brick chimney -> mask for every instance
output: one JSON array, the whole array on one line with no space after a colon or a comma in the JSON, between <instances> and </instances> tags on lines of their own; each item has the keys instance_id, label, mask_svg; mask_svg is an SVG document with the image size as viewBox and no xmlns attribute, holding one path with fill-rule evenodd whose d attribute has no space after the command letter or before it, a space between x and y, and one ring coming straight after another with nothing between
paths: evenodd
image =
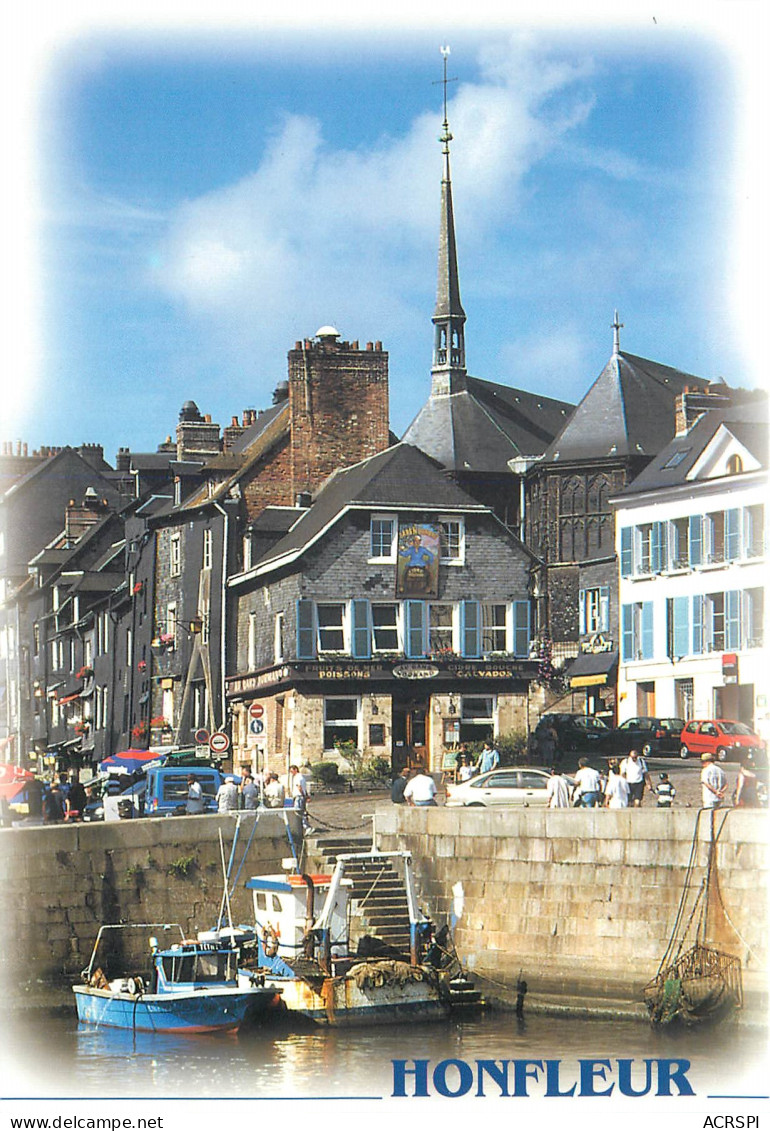
<instances>
[{"instance_id":1,"label":"brick chimney","mask_svg":"<svg viewBox=\"0 0 770 1131\"><path fill-rule=\"evenodd\" d=\"M64 533L67 546L73 546L85 532L99 521L107 512L109 508L106 499L100 497L93 487L88 487L80 504L76 504L74 499L69 500L65 512L65 520Z\"/></svg>"},{"instance_id":2,"label":"brick chimney","mask_svg":"<svg viewBox=\"0 0 770 1131\"><path fill-rule=\"evenodd\" d=\"M731 402L730 392L728 386L719 386L720 392L711 389L705 390L686 386L681 394L676 397L675 406L675 436L685 435L706 412L714 410L727 408Z\"/></svg>"},{"instance_id":3,"label":"brick chimney","mask_svg":"<svg viewBox=\"0 0 770 1131\"><path fill-rule=\"evenodd\" d=\"M361 351L356 343L341 342L334 327L323 327L312 341L298 342L288 355L289 375L291 498L300 492L313 490L338 468L352 465L385 449L389 444L388 357L380 342Z\"/></svg>"}]
</instances>

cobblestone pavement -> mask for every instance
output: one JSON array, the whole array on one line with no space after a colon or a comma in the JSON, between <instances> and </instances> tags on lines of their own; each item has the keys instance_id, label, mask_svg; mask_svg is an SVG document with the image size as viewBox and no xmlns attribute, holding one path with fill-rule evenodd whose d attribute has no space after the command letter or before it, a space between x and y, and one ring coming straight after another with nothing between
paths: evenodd
<instances>
[{"instance_id":1,"label":"cobblestone pavement","mask_svg":"<svg viewBox=\"0 0 770 1131\"><path fill-rule=\"evenodd\" d=\"M363 836L371 830L371 815L380 810L389 809L391 804L388 792L383 789L367 793L348 793L311 796L308 809L311 824L323 835L342 835ZM653 786L658 780L658 776L661 771L667 772L677 792L673 808L698 808L701 803L700 773L702 764L698 761L683 762L677 758L647 760ZM722 766L728 778L728 799L732 793L738 773L738 764L727 763ZM655 798L646 790L643 805L645 809L655 808ZM438 800L440 806L444 801L444 790L440 788ZM568 766L565 771L569 773L572 767Z\"/></svg>"}]
</instances>

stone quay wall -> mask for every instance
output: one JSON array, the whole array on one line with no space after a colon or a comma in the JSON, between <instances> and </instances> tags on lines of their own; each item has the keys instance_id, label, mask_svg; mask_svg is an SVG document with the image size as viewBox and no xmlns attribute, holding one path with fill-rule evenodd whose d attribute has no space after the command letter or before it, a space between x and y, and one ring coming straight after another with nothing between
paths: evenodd
<instances>
[{"instance_id":1,"label":"stone quay wall","mask_svg":"<svg viewBox=\"0 0 770 1131\"><path fill-rule=\"evenodd\" d=\"M438 923L451 920L456 884L462 884L463 909L453 933L458 952L467 968L487 981L487 992L499 987L504 1000L521 973L528 985L529 1000L640 1003L642 987L655 975L674 926L690 858L698 811L579 810L409 808L397 806L376 815L376 843L381 850L411 850L421 906ZM747 1004L763 1010L766 1000L767 947L768 821L763 811L732 810L716 812L718 877L725 913L709 915L722 947L742 959ZM692 891L695 895L705 877L711 816L704 812L699 818Z\"/></svg>"},{"instance_id":2,"label":"stone quay wall","mask_svg":"<svg viewBox=\"0 0 770 1131\"><path fill-rule=\"evenodd\" d=\"M88 963L98 930L103 923L179 923L188 938L217 924L224 887L219 835L221 829L226 863L230 857L237 817L228 815L162 818L0 830L0 912L6 933L0 953L0 987L5 1007L70 1000L69 987ZM282 873L282 860L293 855L283 812L262 812L255 828L253 816L242 815L235 851L232 876L241 869L230 906L234 923L253 922L251 895L243 885L252 874ZM285 811L297 852L302 844L301 825L296 813ZM146 957L147 939L156 931L144 930L137 941ZM56 992L67 989L67 998Z\"/></svg>"}]
</instances>

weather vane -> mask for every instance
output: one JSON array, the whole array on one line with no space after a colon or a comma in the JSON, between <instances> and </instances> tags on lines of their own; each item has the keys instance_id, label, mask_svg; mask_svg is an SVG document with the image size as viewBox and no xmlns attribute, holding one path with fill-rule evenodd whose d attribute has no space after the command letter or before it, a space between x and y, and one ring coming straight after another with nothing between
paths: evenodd
<instances>
[{"instance_id":1,"label":"weather vane","mask_svg":"<svg viewBox=\"0 0 770 1131\"><path fill-rule=\"evenodd\" d=\"M457 78L447 78L447 59L451 52L449 45L440 46L440 51L443 58L443 80L438 80L443 86L443 108L444 112L443 125L443 131L438 140L444 144L444 153L449 154L449 143L452 139L452 135L449 131L448 125L447 104L447 83L457 81Z\"/></svg>"}]
</instances>

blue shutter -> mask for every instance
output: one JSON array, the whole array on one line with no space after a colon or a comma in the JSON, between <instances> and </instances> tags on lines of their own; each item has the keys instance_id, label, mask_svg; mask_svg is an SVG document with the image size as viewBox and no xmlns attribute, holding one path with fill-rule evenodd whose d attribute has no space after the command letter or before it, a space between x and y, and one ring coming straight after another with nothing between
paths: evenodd
<instances>
[{"instance_id":1,"label":"blue shutter","mask_svg":"<svg viewBox=\"0 0 770 1131\"><path fill-rule=\"evenodd\" d=\"M633 575L633 549L634 527L625 527L621 529L621 575L627 577Z\"/></svg>"},{"instance_id":2,"label":"blue shutter","mask_svg":"<svg viewBox=\"0 0 770 1131\"><path fill-rule=\"evenodd\" d=\"M661 522L653 522L651 530L651 571L654 573L659 573L666 567L665 542L665 524Z\"/></svg>"},{"instance_id":3,"label":"blue shutter","mask_svg":"<svg viewBox=\"0 0 770 1131\"><path fill-rule=\"evenodd\" d=\"M690 626L690 599L686 597L675 597L673 601L673 656L681 657L689 654L691 641Z\"/></svg>"},{"instance_id":4,"label":"blue shutter","mask_svg":"<svg viewBox=\"0 0 770 1131\"><path fill-rule=\"evenodd\" d=\"M726 560L731 561L737 560L740 556L740 527L741 511L736 508L725 511L725 552Z\"/></svg>"},{"instance_id":5,"label":"blue shutter","mask_svg":"<svg viewBox=\"0 0 770 1131\"><path fill-rule=\"evenodd\" d=\"M352 657L359 659L367 659L371 657L371 630L369 601L365 599L356 599L351 602L351 611L352 629L351 633Z\"/></svg>"},{"instance_id":6,"label":"blue shutter","mask_svg":"<svg viewBox=\"0 0 770 1131\"><path fill-rule=\"evenodd\" d=\"M697 655L703 653L704 613L704 599L702 595L696 595L692 597L692 653Z\"/></svg>"},{"instance_id":7,"label":"blue shutter","mask_svg":"<svg viewBox=\"0 0 770 1131\"><path fill-rule=\"evenodd\" d=\"M410 658L418 658L424 656L426 651L425 631L426 625L426 606L424 602L415 600L407 600L405 604L406 620L406 655Z\"/></svg>"},{"instance_id":8,"label":"blue shutter","mask_svg":"<svg viewBox=\"0 0 770 1131\"><path fill-rule=\"evenodd\" d=\"M725 645L727 649L739 649L741 645L741 619L740 615L741 605L741 591L726 591L725 596Z\"/></svg>"},{"instance_id":9,"label":"blue shutter","mask_svg":"<svg viewBox=\"0 0 770 1131\"><path fill-rule=\"evenodd\" d=\"M311 659L316 657L316 623L314 602L309 599L297 599L296 606L297 643L296 651L298 659Z\"/></svg>"},{"instance_id":10,"label":"blue shutter","mask_svg":"<svg viewBox=\"0 0 770 1131\"><path fill-rule=\"evenodd\" d=\"M461 637L462 655L469 658L478 658L481 654L481 627L480 606L477 601L463 601L460 606L461 612Z\"/></svg>"},{"instance_id":11,"label":"blue shutter","mask_svg":"<svg viewBox=\"0 0 770 1131\"><path fill-rule=\"evenodd\" d=\"M631 661L635 659L634 646L634 605L622 605L622 657L624 661Z\"/></svg>"},{"instance_id":12,"label":"blue shutter","mask_svg":"<svg viewBox=\"0 0 770 1131\"><path fill-rule=\"evenodd\" d=\"M703 523L701 515L692 515L689 519L689 563L692 567L703 563Z\"/></svg>"},{"instance_id":13,"label":"blue shutter","mask_svg":"<svg viewBox=\"0 0 770 1131\"><path fill-rule=\"evenodd\" d=\"M653 602L643 602L641 606L641 659L652 659L654 654L653 613Z\"/></svg>"},{"instance_id":14,"label":"blue shutter","mask_svg":"<svg viewBox=\"0 0 770 1131\"><path fill-rule=\"evenodd\" d=\"M600 589L600 621L599 630L602 632L608 632L610 627L609 620L609 587L603 585Z\"/></svg>"},{"instance_id":15,"label":"blue shutter","mask_svg":"<svg viewBox=\"0 0 770 1131\"><path fill-rule=\"evenodd\" d=\"M515 656L528 656L530 640L530 601L513 601L513 648Z\"/></svg>"},{"instance_id":16,"label":"blue shutter","mask_svg":"<svg viewBox=\"0 0 770 1131\"><path fill-rule=\"evenodd\" d=\"M586 597L586 589L579 589L579 634L582 635L586 634L587 630L586 626L587 622Z\"/></svg>"}]
</instances>

